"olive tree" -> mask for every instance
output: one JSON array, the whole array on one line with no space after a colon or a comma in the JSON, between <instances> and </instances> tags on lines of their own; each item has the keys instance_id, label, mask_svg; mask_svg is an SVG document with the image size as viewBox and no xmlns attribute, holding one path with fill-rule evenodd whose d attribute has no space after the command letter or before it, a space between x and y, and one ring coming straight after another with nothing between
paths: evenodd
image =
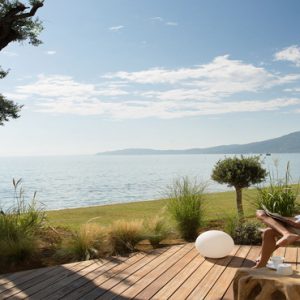
<instances>
[{"instance_id":1,"label":"olive tree","mask_svg":"<svg viewBox=\"0 0 300 300\"><path fill-rule=\"evenodd\" d=\"M212 173L211 178L221 184L226 184L231 187L234 187L236 191L236 203L239 217L242 219L244 215L242 200L242 189L247 188L252 185L260 183L265 180L267 175L267 171L263 168L259 156L247 157L242 156L237 158L236 156L231 158L226 158L217 162L214 167Z\"/></svg>"},{"instance_id":2,"label":"olive tree","mask_svg":"<svg viewBox=\"0 0 300 300\"><path fill-rule=\"evenodd\" d=\"M37 46L42 43L38 38L39 33L43 30L41 21L37 18L33 19L38 9L43 6L43 0L30 0L25 4L15 0L0 0L0 51L10 44L12 42L22 42L28 40L30 44ZM7 99L0 93L0 125L12 118L14 119L19 117L19 113L23 105L19 105L10 100ZM8 72L1 69L0 66L0 79L4 78Z\"/></svg>"}]
</instances>

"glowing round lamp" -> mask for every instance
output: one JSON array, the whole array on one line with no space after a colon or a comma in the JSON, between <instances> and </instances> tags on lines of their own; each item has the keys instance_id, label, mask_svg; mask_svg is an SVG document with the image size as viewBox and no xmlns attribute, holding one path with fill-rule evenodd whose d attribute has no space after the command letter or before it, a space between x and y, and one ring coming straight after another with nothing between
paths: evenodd
<instances>
[{"instance_id":1,"label":"glowing round lamp","mask_svg":"<svg viewBox=\"0 0 300 300\"><path fill-rule=\"evenodd\" d=\"M195 245L196 248L202 256L210 258L221 258L226 256L230 254L233 249L234 245L234 242L230 235L222 231L214 230L210 230L200 234L196 240Z\"/></svg>"}]
</instances>

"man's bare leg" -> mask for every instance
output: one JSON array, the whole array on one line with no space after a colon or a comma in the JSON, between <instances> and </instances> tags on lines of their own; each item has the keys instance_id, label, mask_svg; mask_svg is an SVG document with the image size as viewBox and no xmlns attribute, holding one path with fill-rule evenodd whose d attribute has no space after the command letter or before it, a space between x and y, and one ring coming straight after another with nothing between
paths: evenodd
<instances>
[{"instance_id":1,"label":"man's bare leg","mask_svg":"<svg viewBox=\"0 0 300 300\"><path fill-rule=\"evenodd\" d=\"M276 247L286 246L291 243L292 243L297 240L300 239L300 236L291 232L279 222L268 216L267 216L263 210L258 210L256 213L257 218L261 220L263 223L277 231L282 236L276 243Z\"/></svg>"},{"instance_id":2,"label":"man's bare leg","mask_svg":"<svg viewBox=\"0 0 300 300\"><path fill-rule=\"evenodd\" d=\"M265 267L269 259L272 254L278 247L276 244L276 237L278 234L275 230L269 227L264 230L262 234L262 242L261 255L254 268L258 268Z\"/></svg>"}]
</instances>

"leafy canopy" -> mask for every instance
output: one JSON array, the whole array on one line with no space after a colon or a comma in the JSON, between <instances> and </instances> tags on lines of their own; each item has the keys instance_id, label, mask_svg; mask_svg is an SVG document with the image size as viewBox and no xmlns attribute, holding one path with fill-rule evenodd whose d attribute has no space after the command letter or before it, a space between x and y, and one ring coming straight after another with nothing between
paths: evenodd
<instances>
[{"instance_id":1,"label":"leafy canopy","mask_svg":"<svg viewBox=\"0 0 300 300\"><path fill-rule=\"evenodd\" d=\"M236 156L231 158L226 158L217 162L213 170L211 175L212 179L216 181L221 184L227 184L236 188L246 188L253 184L262 183L260 182L264 181L267 175L267 171L262 167L261 162L259 156L249 157L243 157L245 156L237 157Z\"/></svg>"}]
</instances>

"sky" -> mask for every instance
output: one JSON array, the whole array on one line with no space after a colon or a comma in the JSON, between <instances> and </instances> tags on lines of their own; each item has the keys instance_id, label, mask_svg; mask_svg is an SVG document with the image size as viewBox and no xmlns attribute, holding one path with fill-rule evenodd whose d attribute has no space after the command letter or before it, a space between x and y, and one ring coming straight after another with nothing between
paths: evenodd
<instances>
[{"instance_id":1,"label":"sky","mask_svg":"<svg viewBox=\"0 0 300 300\"><path fill-rule=\"evenodd\" d=\"M44 6L37 13L45 28L39 37L44 43L37 48L25 43L13 43L0 52L0 64L3 69L10 69L9 75L0 82L0 91L8 98L24 105L19 119L10 121L0 128L0 156L72 155L91 154L104 151L128 148L179 149L208 147L227 144L243 144L277 137L300 130L300 1L296 0L163 0L100 0L46 0Z\"/></svg>"}]
</instances>

